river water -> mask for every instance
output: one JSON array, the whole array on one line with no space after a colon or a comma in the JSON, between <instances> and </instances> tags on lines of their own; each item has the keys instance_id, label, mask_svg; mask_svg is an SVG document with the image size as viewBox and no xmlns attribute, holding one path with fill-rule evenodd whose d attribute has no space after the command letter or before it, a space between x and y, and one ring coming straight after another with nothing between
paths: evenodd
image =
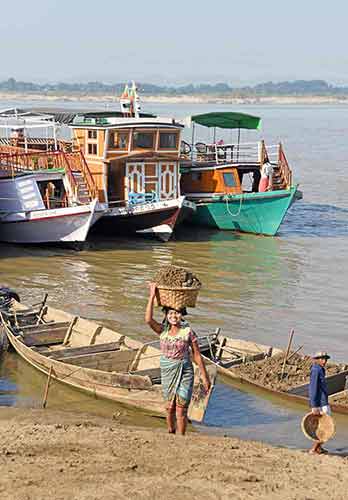
<instances>
[{"instance_id":1,"label":"river water","mask_svg":"<svg viewBox=\"0 0 348 500\"><path fill-rule=\"evenodd\" d=\"M348 211L346 170L348 166L347 109L345 105L317 106L256 105L240 106L146 104L146 111L178 117L214 110L236 110L261 116L263 120L261 132L242 131L242 142L253 142L263 137L270 145L282 140L288 160L304 196L303 200L296 202L288 213L277 238L182 228L176 240L165 243L138 238L92 239L89 248L81 252L48 248L24 248L6 245L0 245L0 282L17 290L25 302L38 302L47 290L52 305L108 324L124 334L148 340L153 338L143 321L148 283L161 265L172 264L191 268L201 279L203 284L198 307L190 312L189 319L197 331L204 333L219 327L227 335L285 347L291 327L295 329L294 343L308 353L320 350L328 350L335 360L348 361L348 345L346 341L348 268L346 264L348 240ZM202 430L258 439L288 446L308 446L298 427L304 408L261 398L258 394L247 394L219 382L213 395ZM38 405L42 396L44 379L12 354L8 354L0 366L0 405ZM91 398L77 396L60 387L51 397L51 405L105 412L114 410L114 406L92 402ZM338 419L338 435L329 448L337 450L348 450L348 435L343 419ZM21 103L0 102L0 109ZM228 142L232 136L225 133L221 136ZM56 103L67 108L76 104Z\"/></svg>"}]
</instances>

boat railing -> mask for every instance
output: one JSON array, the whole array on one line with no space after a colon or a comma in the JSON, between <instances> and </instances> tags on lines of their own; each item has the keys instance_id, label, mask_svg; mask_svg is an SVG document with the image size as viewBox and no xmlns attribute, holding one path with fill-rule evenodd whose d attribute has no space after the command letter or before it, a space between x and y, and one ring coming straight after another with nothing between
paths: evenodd
<instances>
[{"instance_id":1,"label":"boat railing","mask_svg":"<svg viewBox=\"0 0 348 500\"><path fill-rule=\"evenodd\" d=\"M86 159L80 149L79 151L69 152L65 152L64 155L71 168L75 172L80 172L85 180L89 195L92 200L98 196L98 191L92 174L89 168Z\"/></svg>"},{"instance_id":2,"label":"boat railing","mask_svg":"<svg viewBox=\"0 0 348 500\"><path fill-rule=\"evenodd\" d=\"M157 193L154 191L152 191L147 193L143 193L129 192L128 195L128 204L131 205L140 205L148 203L154 203L159 201Z\"/></svg>"},{"instance_id":3,"label":"boat railing","mask_svg":"<svg viewBox=\"0 0 348 500\"><path fill-rule=\"evenodd\" d=\"M21 149L21 152L4 152L0 151L0 168L11 173L12 176L18 173L26 171L31 171L55 169L64 169L71 185L72 193L77 199L78 195L78 184L74 175L75 172L80 172L85 180L90 199L97 197L97 189L92 175L85 160L83 155L80 151L72 152L65 152L61 151L47 152L40 151L25 153Z\"/></svg>"},{"instance_id":4,"label":"boat railing","mask_svg":"<svg viewBox=\"0 0 348 500\"><path fill-rule=\"evenodd\" d=\"M77 184L69 164L66 160L63 152L56 152L50 153L45 152L25 153L4 153L0 152L0 168L10 173L13 178L17 173L28 172L33 172L43 170L61 169L65 171L70 183L73 196L77 191Z\"/></svg>"},{"instance_id":5,"label":"boat railing","mask_svg":"<svg viewBox=\"0 0 348 500\"><path fill-rule=\"evenodd\" d=\"M7 170L13 175L25 171L29 171L44 170L58 168L64 168L61 159L61 153L45 153L47 152L24 153L22 149L21 152L4 152L0 151L0 165L2 170Z\"/></svg>"},{"instance_id":6,"label":"boat railing","mask_svg":"<svg viewBox=\"0 0 348 500\"><path fill-rule=\"evenodd\" d=\"M292 185L292 171L290 168L284 152L283 147L281 143L279 143L278 150L278 159L277 164L279 171L279 173L281 177L286 185L286 188L289 189Z\"/></svg>"},{"instance_id":7,"label":"boat railing","mask_svg":"<svg viewBox=\"0 0 348 500\"><path fill-rule=\"evenodd\" d=\"M19 146L15 146L10 144L6 144L0 141L0 153L4 153L13 154L17 153L19 154L24 152L24 151L23 147ZM39 150L34 149L36 150L31 149L30 152L43 152L38 149Z\"/></svg>"},{"instance_id":8,"label":"boat railing","mask_svg":"<svg viewBox=\"0 0 348 500\"><path fill-rule=\"evenodd\" d=\"M36 137L29 138L28 136L25 140L21 139L4 137L0 137L0 152L16 152L20 153L27 152L47 152L62 151L69 152L73 150L73 145L71 141L61 140L56 140L52 138Z\"/></svg>"},{"instance_id":9,"label":"boat railing","mask_svg":"<svg viewBox=\"0 0 348 500\"><path fill-rule=\"evenodd\" d=\"M212 163L219 164L229 163L240 164L263 164L266 157L268 162L278 162L278 145L268 145L267 150L263 140L258 142L246 143L208 143L198 142L193 145L191 145L190 160L194 162ZM187 155L183 155L186 159L187 159Z\"/></svg>"}]
</instances>

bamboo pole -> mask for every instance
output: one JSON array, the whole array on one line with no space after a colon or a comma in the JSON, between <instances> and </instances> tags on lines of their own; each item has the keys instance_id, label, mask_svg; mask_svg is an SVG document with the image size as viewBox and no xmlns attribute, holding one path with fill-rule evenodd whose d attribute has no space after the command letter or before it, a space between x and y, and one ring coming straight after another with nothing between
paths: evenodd
<instances>
[{"instance_id":1,"label":"bamboo pole","mask_svg":"<svg viewBox=\"0 0 348 500\"><path fill-rule=\"evenodd\" d=\"M281 380L283 379L286 363L290 350L294 334L294 329L291 329L288 343L284 360L281 373Z\"/></svg>"},{"instance_id":2,"label":"bamboo pole","mask_svg":"<svg viewBox=\"0 0 348 500\"><path fill-rule=\"evenodd\" d=\"M287 360L288 361L296 354L305 346L302 345L290 355Z\"/></svg>"},{"instance_id":3,"label":"bamboo pole","mask_svg":"<svg viewBox=\"0 0 348 500\"><path fill-rule=\"evenodd\" d=\"M45 311L46 304L48 296L48 293L45 293L44 298L42 302L38 316L38 318L36 324L39 325L42 320L42 317Z\"/></svg>"},{"instance_id":4,"label":"bamboo pole","mask_svg":"<svg viewBox=\"0 0 348 500\"><path fill-rule=\"evenodd\" d=\"M50 383L53 370L53 366L51 364L49 371L47 380L45 388L44 396L43 398L42 407L45 408L47 403L48 394L49 388Z\"/></svg>"}]
</instances>

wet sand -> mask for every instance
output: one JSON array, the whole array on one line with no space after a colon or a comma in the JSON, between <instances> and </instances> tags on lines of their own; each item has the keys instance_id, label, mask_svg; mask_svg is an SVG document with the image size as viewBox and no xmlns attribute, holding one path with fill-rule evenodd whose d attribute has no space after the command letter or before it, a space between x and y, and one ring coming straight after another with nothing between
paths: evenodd
<instances>
[{"instance_id":1,"label":"wet sand","mask_svg":"<svg viewBox=\"0 0 348 500\"><path fill-rule=\"evenodd\" d=\"M151 499L155 498L176 499L244 499L248 498L263 499L347 499L348 473L348 458L335 456L313 456L303 451L278 448L256 442L239 440L235 438L208 436L193 432L184 437L168 435L163 428L140 428L130 424L125 414L118 412L113 419L81 414L49 410L33 410L14 408L0 408L1 437L0 456L1 471L0 482L0 494L2 499L20 500L29 499L79 500L84 499Z\"/></svg>"}]
</instances>

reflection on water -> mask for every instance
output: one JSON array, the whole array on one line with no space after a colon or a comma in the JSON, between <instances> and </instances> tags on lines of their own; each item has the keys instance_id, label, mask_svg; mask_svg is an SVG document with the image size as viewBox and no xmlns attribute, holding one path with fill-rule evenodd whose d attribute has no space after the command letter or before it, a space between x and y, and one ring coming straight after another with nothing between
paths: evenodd
<instances>
[{"instance_id":1,"label":"reflection on water","mask_svg":"<svg viewBox=\"0 0 348 500\"><path fill-rule=\"evenodd\" d=\"M288 224L282 226L278 236L283 237L299 236L311 238L319 238L317 237L330 238L348 236L348 208L344 208L332 205L324 204L311 204L303 202L298 202L295 210L290 211L287 217Z\"/></svg>"},{"instance_id":2,"label":"reflection on water","mask_svg":"<svg viewBox=\"0 0 348 500\"><path fill-rule=\"evenodd\" d=\"M52 379L50 384L47 401L47 407L50 409L65 410L80 413L88 413L107 417L111 419L117 416L116 421L121 416L120 420L125 423L133 424L136 423L142 426L147 426L152 427L165 426L164 419L155 419L151 416L120 404L114 402L96 398L67 386ZM41 408L47 380L46 376L39 372L28 364L13 352L10 352L2 357L2 364L0 368L0 405L5 406L13 406L22 407Z\"/></svg>"},{"instance_id":3,"label":"reflection on water","mask_svg":"<svg viewBox=\"0 0 348 500\"><path fill-rule=\"evenodd\" d=\"M147 293L147 283L151 281L158 268L171 263L191 268L202 279L203 287L200 297L200 307L191 311L191 321L201 330L208 331L220 326L227 334L242 336L260 335L259 309L273 309L273 315L280 309L293 305L293 293L298 285L302 256L294 247L291 252L280 238L259 237L252 235L239 235L226 232L198 231L194 234L191 228L183 228L175 240L165 245L155 241L125 238L111 241L91 240L90 249L82 252L57 251L50 249L36 251L27 249L23 256L12 257L12 247L2 247L5 252L2 268L6 268L6 283L19 290L24 300L31 302L39 301L46 289L53 305L67 309L74 313L109 322L123 333L148 337L152 334L144 325L143 316ZM273 339L273 332L269 330L262 340ZM18 268L23 268L22 272L18 275ZM11 257L6 259L6 250Z\"/></svg>"},{"instance_id":4,"label":"reflection on water","mask_svg":"<svg viewBox=\"0 0 348 500\"><path fill-rule=\"evenodd\" d=\"M208 332L220 327L223 333L238 338L252 339L282 347L286 346L290 329L295 328L294 344L309 353L320 350L328 351L339 361L348 361L348 346L346 342L347 308L347 256L348 208L346 190L347 181L345 163L348 156L348 142L346 138L346 109L339 106L324 107L298 106L250 106L248 112L264 117L262 135L272 144L283 138L287 155L294 172L294 177L304 194L304 199L295 203L284 220L279 235L274 238L182 227L175 240L165 243L137 238L91 239L88 249L81 252L50 248L24 248L0 244L0 282L17 289L26 302L39 302L47 290L52 305L108 324L124 334L150 340L154 336L144 324L143 316L147 295L147 285L159 267L172 263L191 268L203 281L198 307L190 311L189 320L198 332ZM269 439L291 445L303 445L298 423L304 409L286 407L219 385L215 393L207 417L209 427L242 436ZM0 369L0 404L33 404L41 399L43 379L30 369L24 377L16 377L18 362L8 361L16 358L12 355ZM211 106L176 106L171 108L154 105L151 111L182 116L211 110ZM53 402L59 406L67 401L75 407L88 408L88 397L75 403L74 398L63 391ZM258 140L248 134L243 140ZM335 123L335 129L328 128L326 123ZM229 106L219 106L223 110L234 110ZM347 446L343 431L342 446ZM99 401L96 408L105 408ZM21 363L20 371L26 370Z\"/></svg>"},{"instance_id":5,"label":"reflection on water","mask_svg":"<svg viewBox=\"0 0 348 500\"><path fill-rule=\"evenodd\" d=\"M205 422L209 429L200 428L205 432L209 432L248 439L265 441L271 444L299 448L310 448L311 443L303 434L301 428L301 421L307 410L303 406L292 403L262 398L258 395L242 392L230 386L218 384L212 396L212 400L206 415ZM347 419L343 416L335 416L336 430L336 436L324 446L331 452L347 455L348 451L348 438Z\"/></svg>"}]
</instances>

